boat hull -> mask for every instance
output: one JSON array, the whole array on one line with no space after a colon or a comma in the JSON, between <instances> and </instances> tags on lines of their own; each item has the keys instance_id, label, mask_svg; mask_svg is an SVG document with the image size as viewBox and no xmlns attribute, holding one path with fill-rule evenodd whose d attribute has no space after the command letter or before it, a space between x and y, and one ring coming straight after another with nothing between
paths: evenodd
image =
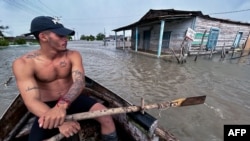
<instances>
[{"instance_id":1,"label":"boat hull","mask_svg":"<svg viewBox=\"0 0 250 141\"><path fill-rule=\"evenodd\" d=\"M170 140L174 141L177 140L172 134L159 128L158 125L157 119L152 116L145 111L143 115L140 111L135 113L127 113L112 115L117 129L117 133L121 141L123 139L133 141L155 141L160 140L165 141ZM23 141L27 140L29 134L30 128L34 120L33 115L29 113L23 102L23 100L19 94L5 112L1 118L0 123L0 141ZM113 108L130 106L133 105L118 95L86 76L86 87L83 93L90 96L95 98L109 108ZM91 120L86 120L80 121L82 129L77 136L74 136L72 140L98 140L100 137L100 125L95 120L89 119Z\"/></svg>"}]
</instances>

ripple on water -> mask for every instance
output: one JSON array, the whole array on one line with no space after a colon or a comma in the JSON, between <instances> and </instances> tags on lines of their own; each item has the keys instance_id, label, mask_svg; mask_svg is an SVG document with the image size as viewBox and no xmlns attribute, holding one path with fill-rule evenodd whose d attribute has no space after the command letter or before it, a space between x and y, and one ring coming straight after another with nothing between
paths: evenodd
<instances>
[{"instance_id":1,"label":"ripple on water","mask_svg":"<svg viewBox=\"0 0 250 141\"><path fill-rule=\"evenodd\" d=\"M175 62L169 62L159 59L136 54L128 51L118 50L113 47L106 47L102 46L103 42L82 42L78 41L69 43L71 49L79 50L82 55L86 74L109 89L135 104L140 103L140 96L145 98L145 101L149 103L155 103L166 100L171 100L184 97L188 97L200 95L207 95L206 104L200 105L177 108L171 108L161 112L161 117L159 117L159 111L155 110L149 111L159 119L160 124L174 133L181 141L212 141L223 140L223 125L227 123L249 123L250 111L249 113L250 101L250 97L249 93L250 85L249 64L241 65L236 64L237 60L220 62L214 59L208 59L207 56L199 57L196 62L193 61L194 57L190 56L185 64L178 64ZM2 81L11 74L11 62L17 57L27 52L38 48L36 45L29 47L13 47L6 49L0 51L0 80ZM4 91L4 87L0 87L1 92L0 99L1 104L13 96L8 96L11 92L8 88L8 92Z\"/></svg>"}]
</instances>

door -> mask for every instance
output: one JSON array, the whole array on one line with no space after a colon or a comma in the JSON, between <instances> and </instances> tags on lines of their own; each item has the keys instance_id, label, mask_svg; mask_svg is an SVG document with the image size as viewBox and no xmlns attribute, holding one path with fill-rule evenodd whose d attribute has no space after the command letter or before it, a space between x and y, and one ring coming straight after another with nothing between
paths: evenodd
<instances>
[{"instance_id":1,"label":"door","mask_svg":"<svg viewBox=\"0 0 250 141\"><path fill-rule=\"evenodd\" d=\"M171 35L171 31L165 31L163 34L162 48L169 48L170 37Z\"/></svg>"},{"instance_id":2,"label":"door","mask_svg":"<svg viewBox=\"0 0 250 141\"><path fill-rule=\"evenodd\" d=\"M219 28L211 28L209 34L207 43L206 48L208 50L214 49L213 50L217 47L216 46L219 34Z\"/></svg>"},{"instance_id":3,"label":"door","mask_svg":"<svg viewBox=\"0 0 250 141\"><path fill-rule=\"evenodd\" d=\"M150 41L151 31L149 30L145 31L143 33L143 49L145 50L149 50L150 46Z\"/></svg>"},{"instance_id":4,"label":"door","mask_svg":"<svg viewBox=\"0 0 250 141\"><path fill-rule=\"evenodd\" d=\"M236 36L233 44L233 48L235 48L239 47L239 43L241 39L243 32L238 32Z\"/></svg>"}]
</instances>

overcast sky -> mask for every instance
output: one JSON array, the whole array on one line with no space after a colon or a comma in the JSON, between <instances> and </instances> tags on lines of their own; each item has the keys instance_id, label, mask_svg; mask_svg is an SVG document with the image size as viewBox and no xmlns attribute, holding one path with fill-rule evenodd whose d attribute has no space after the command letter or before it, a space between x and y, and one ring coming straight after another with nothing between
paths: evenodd
<instances>
[{"instance_id":1,"label":"overcast sky","mask_svg":"<svg viewBox=\"0 0 250 141\"><path fill-rule=\"evenodd\" d=\"M61 23L63 23L65 27L73 29L77 32L77 38L81 35L92 35L96 36L99 32L104 33L104 31L107 36L116 34L111 30L136 22L151 9L166 9L185 10L200 11L204 14L208 14L212 17L230 19L235 21L250 22L250 0L0 0L0 25L9 26L9 29L4 32L5 35L10 36L17 36L29 32L31 20L35 17L41 15L61 17ZM223 14L211 14L214 13L221 13L223 12L230 12Z\"/></svg>"}]
</instances>

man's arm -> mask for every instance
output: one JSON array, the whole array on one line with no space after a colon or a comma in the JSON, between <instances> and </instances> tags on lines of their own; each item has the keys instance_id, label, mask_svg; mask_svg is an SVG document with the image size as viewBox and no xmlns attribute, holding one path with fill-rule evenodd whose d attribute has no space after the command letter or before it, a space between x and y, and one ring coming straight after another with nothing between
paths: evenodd
<instances>
[{"instance_id":1,"label":"man's arm","mask_svg":"<svg viewBox=\"0 0 250 141\"><path fill-rule=\"evenodd\" d=\"M77 52L70 52L72 51L68 52L68 56L70 60L72 65L72 70L71 68L73 83L68 92L59 99L57 104L52 109L47 112L42 116L38 120L40 127L52 129L51 128L59 127L58 126L63 124L65 116L66 116L66 110L70 105L81 93L85 86L84 72L81 55ZM59 111L63 111L59 113L64 113L64 115L60 115L59 114L57 115L61 117L54 117L56 111L57 112Z\"/></svg>"},{"instance_id":2,"label":"man's arm","mask_svg":"<svg viewBox=\"0 0 250 141\"><path fill-rule=\"evenodd\" d=\"M28 62L27 60L21 58L14 61L13 64L12 69L13 67L13 72L15 76L18 88L20 92L25 104L30 112L32 113L38 117L41 117L38 119L42 119L42 122L39 122L40 126L46 129L48 128L51 129L57 127L63 123L65 119L66 114L65 110L57 106L53 108L48 107L41 99L40 93L39 92L39 88L36 81L34 77L34 71L32 61ZM46 114L49 113L51 114Z\"/></svg>"},{"instance_id":3,"label":"man's arm","mask_svg":"<svg viewBox=\"0 0 250 141\"><path fill-rule=\"evenodd\" d=\"M20 92L25 104L30 112L34 114L39 117L49 110L50 108L45 104L41 101L39 93L39 88L34 77L33 73L32 64L28 64L25 60L21 58L22 59L18 59L13 62L12 69L16 79L17 86Z\"/></svg>"},{"instance_id":4,"label":"man's arm","mask_svg":"<svg viewBox=\"0 0 250 141\"><path fill-rule=\"evenodd\" d=\"M85 87L85 78L83 65L81 56L79 52L73 51L74 52L69 52L69 56L72 64L72 75L73 83L68 92L59 99L58 102L57 106L63 106L67 108L81 93Z\"/></svg>"}]
</instances>

